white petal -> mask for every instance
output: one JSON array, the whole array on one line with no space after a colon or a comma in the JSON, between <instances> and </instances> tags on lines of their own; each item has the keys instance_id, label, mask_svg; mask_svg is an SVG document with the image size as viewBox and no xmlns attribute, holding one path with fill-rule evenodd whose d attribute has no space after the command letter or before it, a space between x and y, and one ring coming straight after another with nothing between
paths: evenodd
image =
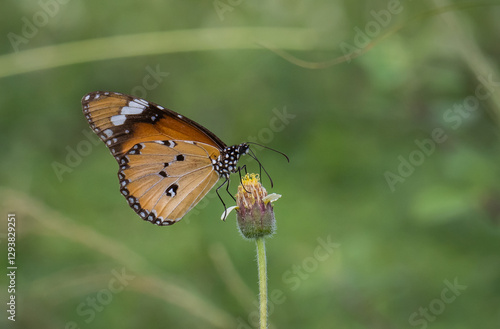
<instances>
[{"instance_id":1,"label":"white petal","mask_svg":"<svg viewBox=\"0 0 500 329\"><path fill-rule=\"evenodd\" d=\"M266 205L269 202L274 202L280 198L281 198L282 195L274 193L271 193L262 199Z\"/></svg>"},{"instance_id":2,"label":"white petal","mask_svg":"<svg viewBox=\"0 0 500 329\"><path fill-rule=\"evenodd\" d=\"M222 213L221 220L225 220L231 211L239 207L237 206L232 206L228 208L227 209L223 214Z\"/></svg>"}]
</instances>

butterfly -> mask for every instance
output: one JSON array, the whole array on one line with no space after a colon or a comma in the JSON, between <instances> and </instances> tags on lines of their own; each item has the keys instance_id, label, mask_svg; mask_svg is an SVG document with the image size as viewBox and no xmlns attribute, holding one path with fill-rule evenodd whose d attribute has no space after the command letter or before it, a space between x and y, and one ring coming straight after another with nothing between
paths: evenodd
<instances>
[{"instance_id":1,"label":"butterfly","mask_svg":"<svg viewBox=\"0 0 500 329\"><path fill-rule=\"evenodd\" d=\"M133 96L112 92L97 91L87 94L82 99L83 112L91 127L109 149L119 165L118 175L121 193L127 200L129 205L142 219L161 226L171 225L179 221L210 191L220 178L226 179L221 187L228 181L231 173L239 172L238 160L241 156L249 153L248 143L228 146L209 130L184 116L161 106Z\"/></svg>"}]
</instances>

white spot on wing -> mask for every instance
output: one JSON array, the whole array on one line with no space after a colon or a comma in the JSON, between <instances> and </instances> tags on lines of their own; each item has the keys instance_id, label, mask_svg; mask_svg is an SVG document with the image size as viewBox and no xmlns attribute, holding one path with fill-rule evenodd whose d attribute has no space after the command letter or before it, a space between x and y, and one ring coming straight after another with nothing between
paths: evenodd
<instances>
[{"instance_id":1,"label":"white spot on wing","mask_svg":"<svg viewBox=\"0 0 500 329\"><path fill-rule=\"evenodd\" d=\"M111 137L112 133L112 130L111 129L107 129L102 132L108 137Z\"/></svg>"},{"instance_id":2,"label":"white spot on wing","mask_svg":"<svg viewBox=\"0 0 500 329\"><path fill-rule=\"evenodd\" d=\"M88 101L89 100L90 96L91 95L86 95L85 99L83 100Z\"/></svg>"},{"instance_id":3,"label":"white spot on wing","mask_svg":"<svg viewBox=\"0 0 500 329\"><path fill-rule=\"evenodd\" d=\"M143 112L144 108L144 107L141 106L141 108L133 107L123 107L120 113L120 114L125 115L141 114Z\"/></svg>"},{"instance_id":4,"label":"white spot on wing","mask_svg":"<svg viewBox=\"0 0 500 329\"><path fill-rule=\"evenodd\" d=\"M145 106L148 106L149 103L146 100L142 99L136 99L133 101L130 102L134 102L139 103ZM130 106L130 103L129 104Z\"/></svg>"},{"instance_id":5,"label":"white spot on wing","mask_svg":"<svg viewBox=\"0 0 500 329\"><path fill-rule=\"evenodd\" d=\"M123 124L126 120L126 116L122 114L118 115L116 115L111 117L110 120L114 126L118 126ZM122 110L123 112L123 109Z\"/></svg>"},{"instance_id":6,"label":"white spot on wing","mask_svg":"<svg viewBox=\"0 0 500 329\"><path fill-rule=\"evenodd\" d=\"M181 119L183 118L183 116L179 114L176 116Z\"/></svg>"}]
</instances>

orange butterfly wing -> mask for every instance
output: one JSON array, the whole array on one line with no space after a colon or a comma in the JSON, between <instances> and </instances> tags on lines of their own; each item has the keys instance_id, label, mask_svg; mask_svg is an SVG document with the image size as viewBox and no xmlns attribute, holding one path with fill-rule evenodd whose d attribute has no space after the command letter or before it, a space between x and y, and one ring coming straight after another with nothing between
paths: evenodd
<instances>
[{"instance_id":1,"label":"orange butterfly wing","mask_svg":"<svg viewBox=\"0 0 500 329\"><path fill-rule=\"evenodd\" d=\"M92 129L106 144L110 149L115 157L124 154L139 142L170 139L202 142L221 150L227 146L217 137L207 129L199 124L173 111L153 103L124 94L108 92L93 92L83 97L82 102L83 111Z\"/></svg>"},{"instance_id":2,"label":"orange butterfly wing","mask_svg":"<svg viewBox=\"0 0 500 329\"><path fill-rule=\"evenodd\" d=\"M199 202L218 180L219 176L213 168L212 163L209 157L210 150L217 151L212 147L203 143L193 142L167 140L169 141L150 141L136 144L131 150L122 157L119 175L121 187L121 193L126 197L129 204L142 218L157 224L166 225L172 224L178 221Z\"/></svg>"},{"instance_id":3,"label":"orange butterfly wing","mask_svg":"<svg viewBox=\"0 0 500 329\"><path fill-rule=\"evenodd\" d=\"M218 181L220 175L214 168L221 151L227 147L223 142L207 129L195 122L175 112L144 100L117 93L105 92L94 92L83 97L82 102L83 111L92 129L104 141L121 167L118 175L120 180L121 192L126 198L129 204L143 219L159 225L169 225L178 221L202 199Z\"/></svg>"}]
</instances>

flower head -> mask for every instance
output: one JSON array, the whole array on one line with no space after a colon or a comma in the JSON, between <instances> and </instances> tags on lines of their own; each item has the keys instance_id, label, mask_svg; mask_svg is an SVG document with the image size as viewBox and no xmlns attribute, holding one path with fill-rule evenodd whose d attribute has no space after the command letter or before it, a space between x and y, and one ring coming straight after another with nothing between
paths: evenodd
<instances>
[{"instance_id":1,"label":"flower head","mask_svg":"<svg viewBox=\"0 0 500 329\"><path fill-rule=\"evenodd\" d=\"M255 174L247 174L242 179L241 183L238 187L238 191L236 195L236 200L237 204L236 209L238 226L240 231L245 238L253 239L272 235L276 229L275 218L272 203L282 196L275 193L268 195L266 190L259 181L259 175Z\"/></svg>"}]
</instances>

